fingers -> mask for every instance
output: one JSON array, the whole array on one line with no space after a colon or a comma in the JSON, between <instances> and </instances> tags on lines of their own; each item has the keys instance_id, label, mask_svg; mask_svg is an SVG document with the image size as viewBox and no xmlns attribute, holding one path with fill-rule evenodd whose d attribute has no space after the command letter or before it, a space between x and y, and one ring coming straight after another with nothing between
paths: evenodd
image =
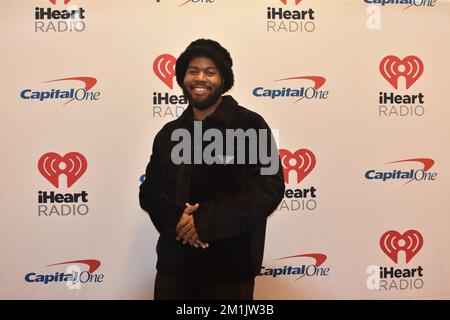
<instances>
[{"instance_id":1,"label":"fingers","mask_svg":"<svg viewBox=\"0 0 450 320\"><path fill-rule=\"evenodd\" d=\"M199 205L197 202L194 206L193 206L188 203L186 203L186 207L187 206L183 212L179 222L176 227L176 231L177 239L178 240L181 238L185 238L184 235L193 227L195 231L195 227L193 222L192 213L198 209Z\"/></svg>"},{"instance_id":2,"label":"fingers","mask_svg":"<svg viewBox=\"0 0 450 320\"><path fill-rule=\"evenodd\" d=\"M209 247L209 244L207 243L203 243L199 238L198 234L196 232L188 241L190 245L195 247L196 248L200 248L205 249Z\"/></svg>"},{"instance_id":3,"label":"fingers","mask_svg":"<svg viewBox=\"0 0 450 320\"><path fill-rule=\"evenodd\" d=\"M183 212L184 213L188 214L189 215L190 215L196 211L199 207L199 204L197 203L194 205L190 205L189 203L185 203L186 207Z\"/></svg>"},{"instance_id":4,"label":"fingers","mask_svg":"<svg viewBox=\"0 0 450 320\"><path fill-rule=\"evenodd\" d=\"M179 220L181 221L177 224L176 229L176 233L178 238L178 235L180 231L188 222L189 221L183 221Z\"/></svg>"},{"instance_id":5,"label":"fingers","mask_svg":"<svg viewBox=\"0 0 450 320\"><path fill-rule=\"evenodd\" d=\"M183 239L183 244L185 244L189 242L191 242L192 238L196 235L197 235L195 228L193 228L191 229L185 233L186 234L182 237Z\"/></svg>"},{"instance_id":6,"label":"fingers","mask_svg":"<svg viewBox=\"0 0 450 320\"><path fill-rule=\"evenodd\" d=\"M185 226L189 224L192 219L192 217L188 215L183 213L177 225L176 226L176 230L177 240L179 240L180 236L180 232Z\"/></svg>"},{"instance_id":7,"label":"fingers","mask_svg":"<svg viewBox=\"0 0 450 320\"><path fill-rule=\"evenodd\" d=\"M182 239L184 244L189 244L194 247L199 248L205 249L209 247L209 243L204 243L200 240L195 228L195 226L192 215L199 207L199 204L192 205L186 202L186 207L183 212L179 222L176 227L176 239L178 240Z\"/></svg>"},{"instance_id":8,"label":"fingers","mask_svg":"<svg viewBox=\"0 0 450 320\"><path fill-rule=\"evenodd\" d=\"M197 204L194 206L188 206L185 208L183 213L190 215L191 215L198 209L199 205Z\"/></svg>"},{"instance_id":9,"label":"fingers","mask_svg":"<svg viewBox=\"0 0 450 320\"><path fill-rule=\"evenodd\" d=\"M205 249L209 247L209 244L207 243L203 243L199 238L198 234L196 233L192 236L193 237L189 239L189 243L190 245L195 247L196 248L200 248Z\"/></svg>"},{"instance_id":10,"label":"fingers","mask_svg":"<svg viewBox=\"0 0 450 320\"><path fill-rule=\"evenodd\" d=\"M187 230L182 230L181 232L187 231L181 236L180 235L180 239L183 239L183 244L187 244L188 243L192 246L196 247L196 248L200 247L204 248L208 247L200 241L198 234L196 231L195 226L192 227L192 228L186 231Z\"/></svg>"},{"instance_id":11,"label":"fingers","mask_svg":"<svg viewBox=\"0 0 450 320\"><path fill-rule=\"evenodd\" d=\"M197 233L195 233L189 240L189 244L194 247L199 248L199 243L198 245L199 238Z\"/></svg>"},{"instance_id":12,"label":"fingers","mask_svg":"<svg viewBox=\"0 0 450 320\"><path fill-rule=\"evenodd\" d=\"M177 234L177 238L178 240L182 238L185 239L187 233L192 231L192 229L195 233L195 226L192 220L193 220L191 216L190 215L190 219L189 223L188 223L179 229L179 231Z\"/></svg>"},{"instance_id":13,"label":"fingers","mask_svg":"<svg viewBox=\"0 0 450 320\"><path fill-rule=\"evenodd\" d=\"M204 243L199 240L196 242L198 248L199 245L202 249L205 249L209 247L209 244L208 243Z\"/></svg>"}]
</instances>

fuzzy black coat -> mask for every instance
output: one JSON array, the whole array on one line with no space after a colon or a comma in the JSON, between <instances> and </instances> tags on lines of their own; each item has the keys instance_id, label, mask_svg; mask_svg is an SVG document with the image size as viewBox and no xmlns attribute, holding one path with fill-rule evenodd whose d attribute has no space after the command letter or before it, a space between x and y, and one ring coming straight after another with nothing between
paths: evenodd
<instances>
[{"instance_id":1,"label":"fuzzy black coat","mask_svg":"<svg viewBox=\"0 0 450 320\"><path fill-rule=\"evenodd\" d=\"M171 150L179 141L170 141L173 130L183 128L192 133L194 125L192 106L188 107L179 118L166 124L155 137L151 158L146 170L146 180L141 184L139 196L141 207L148 212L153 223L160 234L157 250L158 257L157 268L159 272L177 277L194 277L212 280L219 279L249 279L259 274L263 257L267 217L272 213L283 198L285 188L281 163L277 157L279 164L277 173L273 175L261 175L262 163L250 164L183 164L175 165L171 160ZM202 121L203 131L214 127L224 133L226 129L270 129L262 117L256 113L242 107L230 96L223 96L221 104L213 114ZM205 249L195 248L176 240L175 229L187 202L200 203L199 209L194 213L194 222L201 241L209 243L209 248Z\"/></svg>"}]
</instances>

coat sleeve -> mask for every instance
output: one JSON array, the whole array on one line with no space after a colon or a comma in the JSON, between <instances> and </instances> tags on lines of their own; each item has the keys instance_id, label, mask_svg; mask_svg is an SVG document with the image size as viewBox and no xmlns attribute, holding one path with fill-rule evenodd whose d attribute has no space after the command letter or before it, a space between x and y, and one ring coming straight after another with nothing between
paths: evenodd
<instances>
[{"instance_id":1,"label":"coat sleeve","mask_svg":"<svg viewBox=\"0 0 450 320\"><path fill-rule=\"evenodd\" d=\"M235 192L226 195L221 198L201 203L199 208L194 214L194 221L198 233L201 240L206 242L224 239L245 233L268 217L276 208L281 201L284 195L285 187L282 166L279 156L278 149L275 148L278 161L278 171L272 175L261 175L261 168L265 166L259 163L254 165L246 165L248 169L246 182ZM270 130L270 129L263 119L261 117L258 126Z\"/></svg>"},{"instance_id":2,"label":"coat sleeve","mask_svg":"<svg viewBox=\"0 0 450 320\"><path fill-rule=\"evenodd\" d=\"M155 138L149 163L146 168L146 175L145 180L140 187L139 197L141 208L147 211L154 225L160 234L166 234L175 237L176 231L174 231L184 209L184 206L176 203L168 197L168 184L167 177L165 177L162 168L160 148L159 147L160 135L158 134Z\"/></svg>"}]
</instances>

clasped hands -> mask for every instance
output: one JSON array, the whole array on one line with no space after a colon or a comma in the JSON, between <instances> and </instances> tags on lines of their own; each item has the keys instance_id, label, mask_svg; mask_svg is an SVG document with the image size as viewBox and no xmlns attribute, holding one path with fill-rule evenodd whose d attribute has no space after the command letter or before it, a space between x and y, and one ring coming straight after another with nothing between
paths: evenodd
<instances>
[{"instance_id":1,"label":"clasped hands","mask_svg":"<svg viewBox=\"0 0 450 320\"><path fill-rule=\"evenodd\" d=\"M176 240L183 240L183 245L188 243L192 246L197 248L201 247L201 248L205 249L209 247L209 243L203 243L200 239L198 235L194 224L193 213L199 208L199 204L191 205L188 203L186 203L186 206L176 227Z\"/></svg>"}]
</instances>

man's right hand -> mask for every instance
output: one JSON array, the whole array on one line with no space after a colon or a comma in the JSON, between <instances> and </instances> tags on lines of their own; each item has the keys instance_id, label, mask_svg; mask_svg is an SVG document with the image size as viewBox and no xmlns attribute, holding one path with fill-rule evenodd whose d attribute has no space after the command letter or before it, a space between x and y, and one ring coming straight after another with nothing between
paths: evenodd
<instances>
[{"instance_id":1,"label":"man's right hand","mask_svg":"<svg viewBox=\"0 0 450 320\"><path fill-rule=\"evenodd\" d=\"M200 247L206 249L210 244L204 243L200 240L195 228L194 220L192 214L198 209L199 205L198 203L194 205L190 205L189 203L186 203L186 207L182 214L182 215L176 227L177 240L183 239L183 244L189 243L191 245L197 248Z\"/></svg>"}]
</instances>

